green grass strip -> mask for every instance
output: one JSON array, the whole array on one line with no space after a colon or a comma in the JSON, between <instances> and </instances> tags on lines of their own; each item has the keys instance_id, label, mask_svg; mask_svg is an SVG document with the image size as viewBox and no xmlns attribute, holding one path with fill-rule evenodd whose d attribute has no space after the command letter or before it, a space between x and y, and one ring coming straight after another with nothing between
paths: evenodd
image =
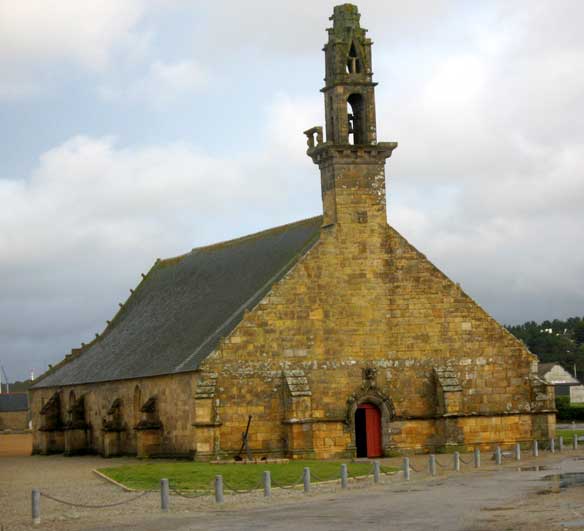
<instances>
[{"instance_id":1,"label":"green grass strip","mask_svg":"<svg viewBox=\"0 0 584 531\"><path fill-rule=\"evenodd\" d=\"M234 488L244 490L257 486L258 482L262 477L263 471L270 470L274 484L291 485L302 475L304 467L310 467L311 471L315 476L324 481L336 479L340 479L340 466L343 461L291 461L286 464L213 464L196 462L172 461L159 461L153 460L134 465L126 465L99 469L100 472L129 488L140 490L145 489L158 489L160 478L168 478L172 488L183 491L199 491L212 490L215 476L221 473L225 482ZM347 463L350 477L365 475L371 471L372 463ZM390 467L384 467L384 471L397 470Z\"/></svg>"}]
</instances>

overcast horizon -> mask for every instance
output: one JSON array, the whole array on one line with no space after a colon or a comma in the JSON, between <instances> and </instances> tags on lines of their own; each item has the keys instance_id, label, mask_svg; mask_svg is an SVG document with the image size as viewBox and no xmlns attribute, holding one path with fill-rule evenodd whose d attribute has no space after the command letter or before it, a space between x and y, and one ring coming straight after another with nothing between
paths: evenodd
<instances>
[{"instance_id":1,"label":"overcast horizon","mask_svg":"<svg viewBox=\"0 0 584 531\"><path fill-rule=\"evenodd\" d=\"M326 32L335 2L217 1L205 6L158 0L28 2L0 0L0 201L0 360L11 380L25 379L32 368L38 375L99 332L158 257L177 256L199 246L233 238L322 213L319 170L306 155L305 128L324 124L322 93ZM372 41L378 139L400 143L386 165L389 223L502 324L584 315L584 175L584 68L584 4L576 1L446 1L377 2L368 0L357 3Z\"/></svg>"}]
</instances>

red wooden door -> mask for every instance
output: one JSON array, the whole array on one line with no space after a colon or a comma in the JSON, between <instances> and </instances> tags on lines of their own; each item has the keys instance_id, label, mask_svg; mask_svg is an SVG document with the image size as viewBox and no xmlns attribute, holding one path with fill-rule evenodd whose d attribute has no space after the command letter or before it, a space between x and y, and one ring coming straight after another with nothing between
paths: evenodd
<instances>
[{"instance_id":1,"label":"red wooden door","mask_svg":"<svg viewBox=\"0 0 584 531\"><path fill-rule=\"evenodd\" d=\"M372 404L361 404L359 408L365 409L365 416L367 448L367 456L369 458L382 456L381 431L381 415L378 408Z\"/></svg>"}]
</instances>

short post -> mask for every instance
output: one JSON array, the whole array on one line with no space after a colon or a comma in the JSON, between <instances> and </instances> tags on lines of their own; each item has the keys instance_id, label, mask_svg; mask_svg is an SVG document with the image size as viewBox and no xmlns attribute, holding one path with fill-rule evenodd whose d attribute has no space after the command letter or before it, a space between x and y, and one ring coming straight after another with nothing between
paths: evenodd
<instances>
[{"instance_id":1,"label":"short post","mask_svg":"<svg viewBox=\"0 0 584 531\"><path fill-rule=\"evenodd\" d=\"M404 457L403 460L403 475L405 480L408 481L410 480L410 461L409 457Z\"/></svg>"},{"instance_id":2,"label":"short post","mask_svg":"<svg viewBox=\"0 0 584 531\"><path fill-rule=\"evenodd\" d=\"M564 448L564 445L563 436L559 436L558 444L558 448L559 452L562 452Z\"/></svg>"},{"instance_id":3,"label":"short post","mask_svg":"<svg viewBox=\"0 0 584 531\"><path fill-rule=\"evenodd\" d=\"M264 471L263 474L264 497L271 497L271 472L269 471Z\"/></svg>"},{"instance_id":4,"label":"short post","mask_svg":"<svg viewBox=\"0 0 584 531\"><path fill-rule=\"evenodd\" d=\"M476 468L480 468L481 464L481 460L480 449L479 447L475 447L474 452L474 467Z\"/></svg>"},{"instance_id":5,"label":"short post","mask_svg":"<svg viewBox=\"0 0 584 531\"><path fill-rule=\"evenodd\" d=\"M576 434L576 432L574 432L573 439L573 449L576 450L578 449L578 438Z\"/></svg>"},{"instance_id":6,"label":"short post","mask_svg":"<svg viewBox=\"0 0 584 531\"><path fill-rule=\"evenodd\" d=\"M309 467L305 467L304 469L303 476L304 489L304 493L309 493L310 491L310 471Z\"/></svg>"},{"instance_id":7,"label":"short post","mask_svg":"<svg viewBox=\"0 0 584 531\"><path fill-rule=\"evenodd\" d=\"M35 488L36 489L32 489L32 525L40 525L41 521L40 512L40 490Z\"/></svg>"},{"instance_id":8,"label":"short post","mask_svg":"<svg viewBox=\"0 0 584 531\"><path fill-rule=\"evenodd\" d=\"M501 465L502 463L502 454L500 446L497 445L496 448L495 453L496 463L497 465Z\"/></svg>"},{"instance_id":9,"label":"short post","mask_svg":"<svg viewBox=\"0 0 584 531\"><path fill-rule=\"evenodd\" d=\"M161 479L160 482L161 505L161 510L164 512L168 512L169 508L169 483L168 479Z\"/></svg>"},{"instance_id":10,"label":"short post","mask_svg":"<svg viewBox=\"0 0 584 531\"><path fill-rule=\"evenodd\" d=\"M553 437L549 442L549 449L552 454L556 453L555 452L555 440Z\"/></svg>"},{"instance_id":11,"label":"short post","mask_svg":"<svg viewBox=\"0 0 584 531\"><path fill-rule=\"evenodd\" d=\"M380 464L378 460L375 460L373 464L373 468L374 482L376 484L380 482Z\"/></svg>"},{"instance_id":12,"label":"short post","mask_svg":"<svg viewBox=\"0 0 584 531\"><path fill-rule=\"evenodd\" d=\"M453 455L453 466L455 471L459 472L460 470L460 453L457 451L455 451Z\"/></svg>"},{"instance_id":13,"label":"short post","mask_svg":"<svg viewBox=\"0 0 584 531\"><path fill-rule=\"evenodd\" d=\"M216 475L215 480L215 499L216 503L220 504L224 503L224 496L223 479L222 475Z\"/></svg>"},{"instance_id":14,"label":"short post","mask_svg":"<svg viewBox=\"0 0 584 531\"><path fill-rule=\"evenodd\" d=\"M521 447L520 443L516 443L515 445L514 452L514 456L516 461L520 461L521 459Z\"/></svg>"},{"instance_id":15,"label":"short post","mask_svg":"<svg viewBox=\"0 0 584 531\"><path fill-rule=\"evenodd\" d=\"M435 476L436 474L436 458L435 454L430 454L429 459L429 465L428 463L429 468L429 472L431 476Z\"/></svg>"},{"instance_id":16,"label":"short post","mask_svg":"<svg viewBox=\"0 0 584 531\"><path fill-rule=\"evenodd\" d=\"M346 489L348 485L348 474L347 465L345 464L341 464L341 488Z\"/></svg>"},{"instance_id":17,"label":"short post","mask_svg":"<svg viewBox=\"0 0 584 531\"><path fill-rule=\"evenodd\" d=\"M539 453L539 450L538 441L534 439L532 447L532 452L534 457L538 457Z\"/></svg>"}]
</instances>

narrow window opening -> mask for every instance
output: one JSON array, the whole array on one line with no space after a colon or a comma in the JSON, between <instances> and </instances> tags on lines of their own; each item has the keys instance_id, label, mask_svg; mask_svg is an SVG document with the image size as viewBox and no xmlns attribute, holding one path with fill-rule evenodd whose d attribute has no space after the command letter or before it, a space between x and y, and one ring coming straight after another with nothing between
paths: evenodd
<instances>
[{"instance_id":1,"label":"narrow window opening","mask_svg":"<svg viewBox=\"0 0 584 531\"><path fill-rule=\"evenodd\" d=\"M354 42L350 46L349 54L347 59L346 68L347 73L352 74L357 73L361 73L361 63L358 56Z\"/></svg>"}]
</instances>

